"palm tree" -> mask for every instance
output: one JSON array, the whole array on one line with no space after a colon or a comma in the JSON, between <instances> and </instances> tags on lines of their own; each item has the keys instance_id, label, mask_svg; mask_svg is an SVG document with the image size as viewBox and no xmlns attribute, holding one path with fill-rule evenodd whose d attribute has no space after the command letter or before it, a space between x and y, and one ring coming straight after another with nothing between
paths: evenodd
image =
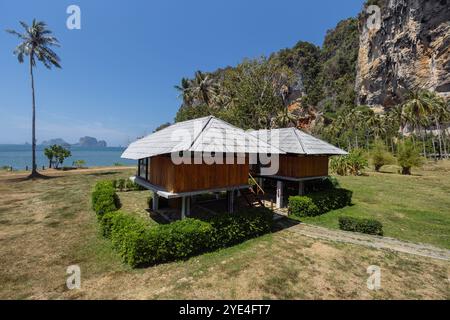
<instances>
[{"instance_id":1,"label":"palm tree","mask_svg":"<svg viewBox=\"0 0 450 320\"><path fill-rule=\"evenodd\" d=\"M199 101L209 106L210 106L212 101L214 97L217 93L217 85L214 79L210 75L202 73L201 71L197 71L194 78L191 83L191 91L194 99Z\"/></svg>"},{"instance_id":2,"label":"palm tree","mask_svg":"<svg viewBox=\"0 0 450 320\"><path fill-rule=\"evenodd\" d=\"M441 158L443 153L442 129L441 125L450 119L450 112L446 103L445 100L434 92L428 91L426 97L432 107L432 113L430 118L431 122L435 127L438 132L439 153ZM445 142L444 138L444 149L446 149Z\"/></svg>"},{"instance_id":3,"label":"palm tree","mask_svg":"<svg viewBox=\"0 0 450 320\"><path fill-rule=\"evenodd\" d=\"M296 126L297 124L297 117L289 111L288 107L284 106L278 111L278 112L275 117L274 121L274 125L279 128L284 128L291 124L291 125Z\"/></svg>"},{"instance_id":4,"label":"palm tree","mask_svg":"<svg viewBox=\"0 0 450 320\"><path fill-rule=\"evenodd\" d=\"M429 91L425 90L417 90L411 92L408 98L403 105L403 109L407 117L407 121L411 124L413 128L418 130L420 133L423 128L429 127L429 116L433 114L435 108L435 104L430 98ZM426 157L426 152L425 145L424 136L421 132L423 142L423 152ZM425 134L426 136L426 129Z\"/></svg>"},{"instance_id":5,"label":"palm tree","mask_svg":"<svg viewBox=\"0 0 450 320\"><path fill-rule=\"evenodd\" d=\"M31 79L32 99L32 170L30 178L38 177L36 161L36 146L35 127L36 115L35 94L33 68L36 66L36 59L44 64L45 67L49 69L53 66L60 68L60 59L56 53L50 48L55 46L58 47L59 43L57 39L52 36L52 32L49 30L44 22L34 19L31 26L29 26L23 22L19 22L26 32L22 33L12 30L6 30L7 32L17 36L22 42L15 48L14 52L20 64L24 62L24 56L29 56L29 70Z\"/></svg>"},{"instance_id":6,"label":"palm tree","mask_svg":"<svg viewBox=\"0 0 450 320\"><path fill-rule=\"evenodd\" d=\"M191 82L190 80L186 78L182 78L181 81L181 85L177 86L179 85L174 86L176 90L180 93L179 97L183 100L183 107L190 106L191 106L192 102Z\"/></svg>"}]
</instances>

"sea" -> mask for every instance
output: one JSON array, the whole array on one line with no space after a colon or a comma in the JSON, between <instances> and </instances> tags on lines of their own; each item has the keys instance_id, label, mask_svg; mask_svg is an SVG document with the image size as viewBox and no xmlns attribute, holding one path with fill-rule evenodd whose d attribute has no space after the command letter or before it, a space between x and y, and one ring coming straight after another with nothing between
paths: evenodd
<instances>
[{"instance_id":1,"label":"sea","mask_svg":"<svg viewBox=\"0 0 450 320\"><path fill-rule=\"evenodd\" d=\"M98 148L76 147L74 146L69 148L71 152L72 156L68 158L64 161L63 166L72 166L73 162L77 160L84 160L87 167L123 165L136 165L136 161L121 158L121 155L126 148L120 147L108 147ZM4 145L0 144L0 168L6 166L11 167L15 170L23 170L27 168L31 168L32 157L31 150L31 145ZM37 168L48 167L48 159L45 157L44 152L45 146L37 145L36 152Z\"/></svg>"}]
</instances>

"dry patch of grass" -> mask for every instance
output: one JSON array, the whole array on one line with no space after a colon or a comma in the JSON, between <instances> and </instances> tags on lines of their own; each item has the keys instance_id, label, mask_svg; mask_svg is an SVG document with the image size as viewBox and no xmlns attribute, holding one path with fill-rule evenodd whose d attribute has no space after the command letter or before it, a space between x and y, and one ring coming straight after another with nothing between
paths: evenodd
<instances>
[{"instance_id":1,"label":"dry patch of grass","mask_svg":"<svg viewBox=\"0 0 450 320\"><path fill-rule=\"evenodd\" d=\"M292 232L287 229L249 241L234 247L206 254L183 261L134 270L123 264L108 242L99 235L96 219L90 208L90 191L96 181L107 178L126 178L133 171L113 171L109 170L80 174L64 174L54 179L31 181L23 181L0 178L0 281L0 298L39 299L118 299L160 299L164 298L221 299L346 299L423 298L450 299L448 278L450 264L446 262L352 245L314 240ZM124 209L145 215L146 192L131 192L120 194ZM67 265L79 264L82 274L82 289L69 291L65 286ZM382 271L382 290L372 291L367 289L366 282L368 276L366 272L368 265L379 265Z\"/></svg>"}]
</instances>

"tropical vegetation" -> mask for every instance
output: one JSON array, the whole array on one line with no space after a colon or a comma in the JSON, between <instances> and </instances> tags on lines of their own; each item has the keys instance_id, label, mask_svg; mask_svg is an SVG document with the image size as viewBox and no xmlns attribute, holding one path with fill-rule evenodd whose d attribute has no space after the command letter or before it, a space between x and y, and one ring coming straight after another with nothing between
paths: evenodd
<instances>
[{"instance_id":1,"label":"tropical vegetation","mask_svg":"<svg viewBox=\"0 0 450 320\"><path fill-rule=\"evenodd\" d=\"M46 68L50 69L53 67L61 68L60 59L57 54L53 51L52 47L59 47L59 42L52 34L51 30L48 29L45 22L33 19L32 24L30 26L24 22L20 21L20 23L24 30L23 34L14 30L7 30L7 32L18 37L21 42L15 49L14 52L20 64L25 61L25 57L28 57L29 63L29 71L31 80L32 102L32 170L29 178L35 178L40 176L37 171L36 158L36 111L35 88L33 69L36 65L37 61L41 62Z\"/></svg>"},{"instance_id":2,"label":"tropical vegetation","mask_svg":"<svg viewBox=\"0 0 450 320\"><path fill-rule=\"evenodd\" d=\"M44 155L48 158L49 162L49 168L55 167L53 168L58 169L59 165L62 165L65 159L71 156L71 151L59 145L53 145L44 149Z\"/></svg>"}]
</instances>

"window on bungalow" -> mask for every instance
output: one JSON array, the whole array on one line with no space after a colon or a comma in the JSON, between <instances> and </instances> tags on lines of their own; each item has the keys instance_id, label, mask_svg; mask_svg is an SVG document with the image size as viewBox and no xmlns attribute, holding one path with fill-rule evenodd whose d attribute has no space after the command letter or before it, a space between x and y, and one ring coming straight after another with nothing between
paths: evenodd
<instances>
[{"instance_id":1,"label":"window on bungalow","mask_svg":"<svg viewBox=\"0 0 450 320\"><path fill-rule=\"evenodd\" d=\"M139 177L140 177L147 180L148 176L148 159L146 158L144 159L140 159L139 162Z\"/></svg>"}]
</instances>

